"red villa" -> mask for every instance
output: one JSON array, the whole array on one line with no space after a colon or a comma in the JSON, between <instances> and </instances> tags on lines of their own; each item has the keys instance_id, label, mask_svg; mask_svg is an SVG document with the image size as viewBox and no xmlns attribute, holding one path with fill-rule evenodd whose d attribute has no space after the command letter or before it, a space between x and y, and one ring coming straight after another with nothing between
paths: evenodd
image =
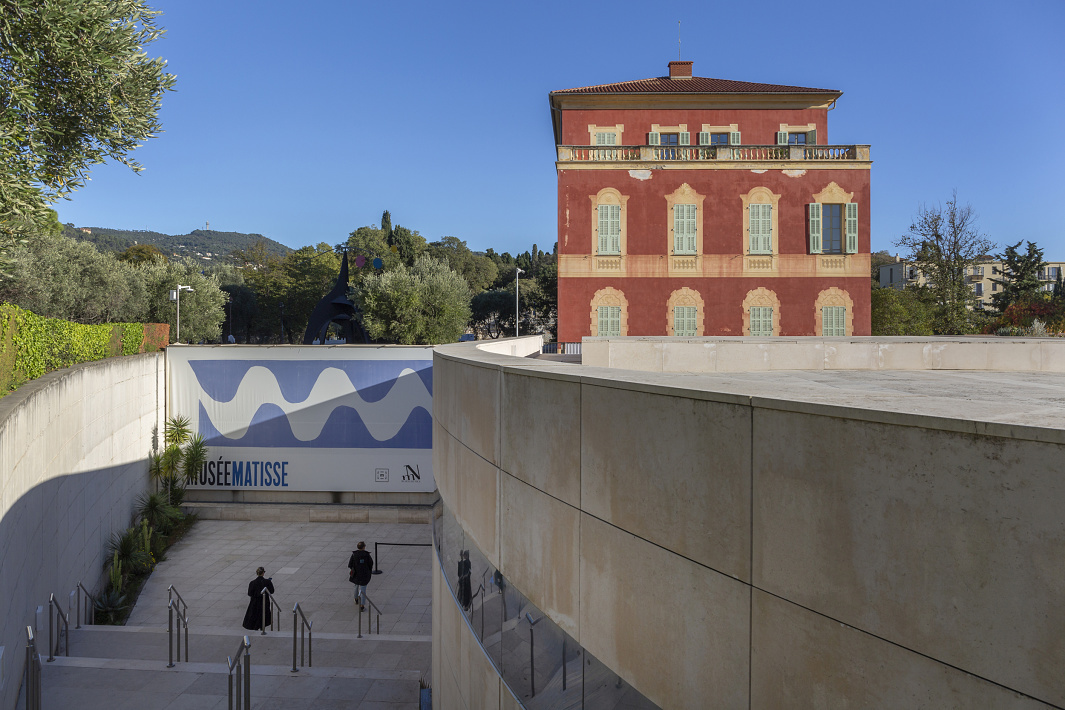
<instances>
[{"instance_id":1,"label":"red villa","mask_svg":"<svg viewBox=\"0 0 1065 710\"><path fill-rule=\"evenodd\" d=\"M673 61L665 77L555 91L549 94L557 153L558 197L558 339L567 342L594 335L761 336L786 335L850 336L870 334L870 161L868 145L829 145L827 117L842 91L694 77L691 62Z\"/></svg>"}]
</instances>

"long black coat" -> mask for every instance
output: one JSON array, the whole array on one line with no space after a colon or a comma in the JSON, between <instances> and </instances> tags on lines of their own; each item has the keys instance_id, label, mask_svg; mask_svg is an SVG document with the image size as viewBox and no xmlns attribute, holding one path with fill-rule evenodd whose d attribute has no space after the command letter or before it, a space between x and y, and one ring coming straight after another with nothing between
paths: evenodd
<instances>
[{"instance_id":1,"label":"long black coat","mask_svg":"<svg viewBox=\"0 0 1065 710\"><path fill-rule=\"evenodd\" d=\"M242 625L247 630L262 630L263 618L263 605L262 590L267 588L272 596L274 588L271 580L261 576L257 577L249 583L248 594L251 598ZM272 618L271 609L266 609L266 626L272 626Z\"/></svg>"}]
</instances>

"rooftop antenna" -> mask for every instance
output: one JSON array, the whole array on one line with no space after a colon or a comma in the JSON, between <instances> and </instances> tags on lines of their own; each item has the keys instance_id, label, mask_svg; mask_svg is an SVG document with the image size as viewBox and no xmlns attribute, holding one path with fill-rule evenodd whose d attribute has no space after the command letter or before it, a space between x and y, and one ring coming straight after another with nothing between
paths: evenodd
<instances>
[{"instance_id":1,"label":"rooftop antenna","mask_svg":"<svg viewBox=\"0 0 1065 710\"><path fill-rule=\"evenodd\" d=\"M681 51L681 21L678 21L678 61L682 60Z\"/></svg>"}]
</instances>

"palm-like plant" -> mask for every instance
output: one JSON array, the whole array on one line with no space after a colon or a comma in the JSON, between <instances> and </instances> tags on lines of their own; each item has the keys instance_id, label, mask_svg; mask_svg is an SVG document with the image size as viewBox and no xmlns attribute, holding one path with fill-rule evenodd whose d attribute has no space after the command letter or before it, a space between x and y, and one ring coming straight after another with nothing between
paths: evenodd
<instances>
[{"instance_id":1,"label":"palm-like plant","mask_svg":"<svg viewBox=\"0 0 1065 710\"><path fill-rule=\"evenodd\" d=\"M142 520L147 522L149 526L161 533L165 534L181 516L180 510L167 502L166 496L161 493L141 494L137 501L137 511Z\"/></svg>"},{"instance_id":2,"label":"palm-like plant","mask_svg":"<svg viewBox=\"0 0 1065 710\"><path fill-rule=\"evenodd\" d=\"M200 474L203 467L207 460L208 452L205 438L200 433L188 438L183 451L182 468L183 479L185 484L193 483Z\"/></svg>"},{"instance_id":3,"label":"palm-like plant","mask_svg":"<svg viewBox=\"0 0 1065 710\"><path fill-rule=\"evenodd\" d=\"M179 416L174 416L166 421L164 429L164 447L169 448L173 446L179 447L185 444L191 435L190 422L189 417Z\"/></svg>"},{"instance_id":4,"label":"palm-like plant","mask_svg":"<svg viewBox=\"0 0 1065 710\"><path fill-rule=\"evenodd\" d=\"M113 553L109 562L112 567L116 564L120 565L119 569L128 574L134 574L150 570L151 558L143 549L140 531L136 528L130 528L125 531L114 533L109 543L109 552Z\"/></svg>"}]
</instances>

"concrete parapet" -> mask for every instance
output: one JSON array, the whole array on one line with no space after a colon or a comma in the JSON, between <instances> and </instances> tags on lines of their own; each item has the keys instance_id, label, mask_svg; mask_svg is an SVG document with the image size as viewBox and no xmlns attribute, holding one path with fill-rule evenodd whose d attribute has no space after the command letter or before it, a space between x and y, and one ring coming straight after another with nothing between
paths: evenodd
<instances>
[{"instance_id":1,"label":"concrete parapet","mask_svg":"<svg viewBox=\"0 0 1065 710\"><path fill-rule=\"evenodd\" d=\"M969 341L896 343L893 339L816 339L771 351L759 341L716 347L693 341L701 358L641 339L631 347L659 349L664 364L672 357L734 364L708 373L644 372L509 358L463 346L441 346L435 357L438 389L451 393L434 412L434 466L442 500L466 534L516 589L590 653L660 707L786 708L827 707L1065 707L1065 578L1061 573L1065 550L1065 480L1060 473L1065 454L1065 376L1056 361L1059 344ZM504 707L504 692L484 679L486 657L452 599L434 599L434 698L447 707ZM585 340L585 358L624 361L625 346ZM803 371L762 367L788 361ZM435 571L437 595L448 590Z\"/></svg>"},{"instance_id":2,"label":"concrete parapet","mask_svg":"<svg viewBox=\"0 0 1065 710\"><path fill-rule=\"evenodd\" d=\"M162 354L152 353L86 363L45 375L0 399L0 599L5 611L0 622L4 685L0 691L0 707L14 709L19 690L26 626L34 624L34 610L55 593L66 610L67 596L79 580L93 592L102 586L106 546L112 534L129 526L136 497L147 490L148 457L151 451L153 428L162 431L164 404L164 362ZM47 628L37 630L47 636Z\"/></svg>"}]
</instances>

